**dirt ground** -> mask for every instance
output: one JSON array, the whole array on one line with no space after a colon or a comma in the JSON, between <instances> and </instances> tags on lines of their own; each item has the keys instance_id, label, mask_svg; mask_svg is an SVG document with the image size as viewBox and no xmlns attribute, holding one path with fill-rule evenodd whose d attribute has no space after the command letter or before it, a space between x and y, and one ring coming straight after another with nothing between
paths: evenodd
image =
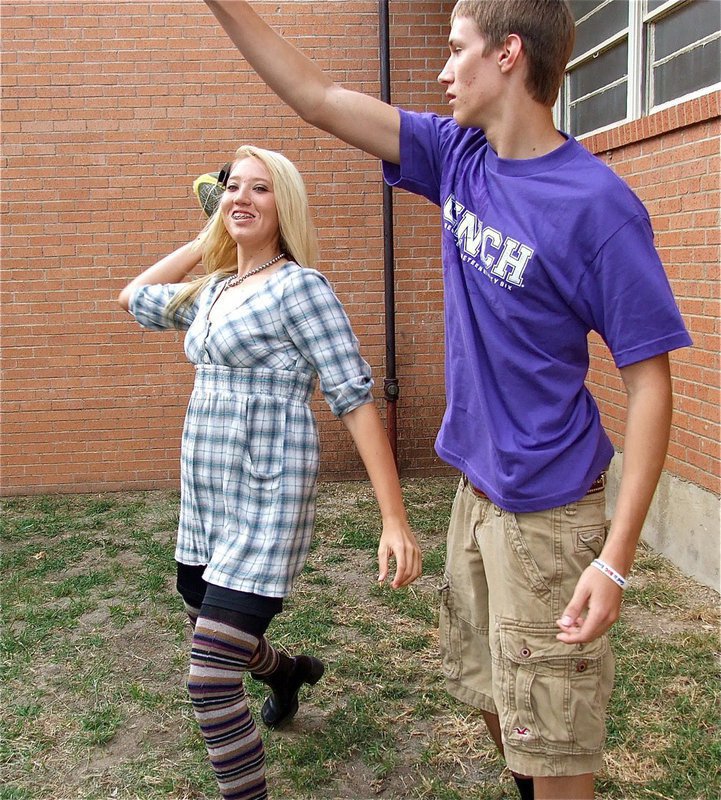
<instances>
[{"instance_id":1,"label":"dirt ground","mask_svg":"<svg viewBox=\"0 0 721 800\"><path fill-rule=\"evenodd\" d=\"M122 529L93 532L93 544L61 572L64 581L108 573L111 577L88 592L86 607L46 659L32 658L23 671L12 674L5 699L26 712L25 729L13 738L10 754L2 758L5 788L0 788L0 800L131 800L210 800L215 797L212 780L197 777L208 772L184 688L189 628L179 611L172 574L149 596L138 590L138 580L151 554L172 551L174 529L161 519L142 522L155 532L139 548L117 546ZM334 781L311 794L312 800L356 800L413 798L435 800L492 800L515 796L511 781L496 754L479 715L450 701L424 717L402 700L389 705L389 723L404 733L397 739L393 768L379 778L360 752L332 765ZM322 575L323 583L303 582L298 589L299 604L331 599L338 634L324 657L375 652L392 676L394 667L412 683L414 703L423 692L434 698L442 696L436 625L395 609L368 590L376 567L372 552L349 548L338 558L329 533L310 554L311 575ZM719 594L685 577L663 561L663 593L658 594L658 556L642 549L632 580L636 601L625 603L621 617L629 628L662 641L681 634L718 635ZM269 740L269 779L278 800L299 800L282 765L286 748L300 747L307 736L319 733L354 690L353 680L334 675L332 664L312 702L304 705L302 718ZM646 781L660 770L652 756L617 754L609 756L608 776L621 780L638 771ZM331 531L334 510L373 496L353 483L321 498L319 511ZM412 590L431 609L437 604L438 572L422 576ZM90 710L108 714L108 741L92 741ZM49 541L30 536L22 544L39 563L50 553ZM420 545L428 554L442 545L442 530L419 531ZM426 644L410 657L395 646L399 636L424 638ZM54 600L52 614L71 610L74 601L72 595ZM378 620L393 633L387 639L370 632ZM21 636L29 620L12 621L9 633ZM263 701L260 692L250 699L256 707ZM113 713L124 721L112 729ZM135 692L131 703L127 698L128 686ZM485 792L478 788L486 784L497 788Z\"/></svg>"}]
</instances>

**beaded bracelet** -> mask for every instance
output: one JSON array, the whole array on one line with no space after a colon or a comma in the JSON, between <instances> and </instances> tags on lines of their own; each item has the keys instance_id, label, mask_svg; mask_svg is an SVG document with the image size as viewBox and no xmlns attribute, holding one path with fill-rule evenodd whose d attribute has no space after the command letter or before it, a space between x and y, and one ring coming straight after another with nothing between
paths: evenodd
<instances>
[{"instance_id":1,"label":"beaded bracelet","mask_svg":"<svg viewBox=\"0 0 721 800\"><path fill-rule=\"evenodd\" d=\"M615 570L607 564L599 559L592 560L592 566L593 566L615 582L622 590L626 588L627 580Z\"/></svg>"}]
</instances>

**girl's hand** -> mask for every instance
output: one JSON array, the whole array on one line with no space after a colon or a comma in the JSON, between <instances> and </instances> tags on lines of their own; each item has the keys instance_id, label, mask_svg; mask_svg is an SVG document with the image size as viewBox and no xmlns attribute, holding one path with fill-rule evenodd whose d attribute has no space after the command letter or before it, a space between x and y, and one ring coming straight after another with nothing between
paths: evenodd
<instances>
[{"instance_id":1,"label":"girl's hand","mask_svg":"<svg viewBox=\"0 0 721 800\"><path fill-rule=\"evenodd\" d=\"M407 524L391 525L386 523L383 528L378 551L378 557L379 569L378 582L383 583L388 576L390 558L395 556L396 564L396 572L391 584L392 588L397 589L410 584L422 574L422 556L420 548L412 532Z\"/></svg>"}]
</instances>

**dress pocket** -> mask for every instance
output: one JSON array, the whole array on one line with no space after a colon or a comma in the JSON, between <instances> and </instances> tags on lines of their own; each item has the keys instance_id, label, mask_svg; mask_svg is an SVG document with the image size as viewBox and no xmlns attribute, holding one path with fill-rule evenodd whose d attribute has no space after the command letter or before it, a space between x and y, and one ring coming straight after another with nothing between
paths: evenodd
<instances>
[{"instance_id":1,"label":"dress pocket","mask_svg":"<svg viewBox=\"0 0 721 800\"><path fill-rule=\"evenodd\" d=\"M265 480L277 477L283 469L286 425L286 402L284 398L276 398L266 395L253 395L247 400L246 417L251 476L261 480Z\"/></svg>"},{"instance_id":2,"label":"dress pocket","mask_svg":"<svg viewBox=\"0 0 721 800\"><path fill-rule=\"evenodd\" d=\"M613 682L613 657L605 636L587 644L572 646L556 640L556 626L531 626L502 621L500 628L500 661L502 701L501 723L505 741L529 751L573 755L597 753L602 747L605 734L605 710Z\"/></svg>"}]
</instances>

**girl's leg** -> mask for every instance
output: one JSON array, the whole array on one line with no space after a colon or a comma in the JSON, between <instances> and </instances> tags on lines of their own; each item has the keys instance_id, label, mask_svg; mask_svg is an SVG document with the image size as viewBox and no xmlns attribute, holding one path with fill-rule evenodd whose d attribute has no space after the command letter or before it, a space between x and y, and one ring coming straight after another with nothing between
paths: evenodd
<instances>
[{"instance_id":1,"label":"girl's leg","mask_svg":"<svg viewBox=\"0 0 721 800\"><path fill-rule=\"evenodd\" d=\"M261 709L261 718L268 727L275 728L281 727L294 717L299 707L298 695L303 684L314 685L324 673L324 664L315 657L303 655L291 657L274 649L265 637L262 637L249 667L253 677L269 686L272 691Z\"/></svg>"},{"instance_id":2,"label":"girl's leg","mask_svg":"<svg viewBox=\"0 0 721 800\"><path fill-rule=\"evenodd\" d=\"M265 759L263 744L249 710L242 680L256 651L268 621L234 611L203 605L196 623L193 637L188 689L195 715L200 727L223 800L266 800Z\"/></svg>"},{"instance_id":3,"label":"girl's leg","mask_svg":"<svg viewBox=\"0 0 721 800\"><path fill-rule=\"evenodd\" d=\"M177 576L176 587L183 600L184 606L192 628L194 629L203 601L208 584L204 580L202 576L206 566L189 566L176 561Z\"/></svg>"},{"instance_id":4,"label":"girl's leg","mask_svg":"<svg viewBox=\"0 0 721 800\"><path fill-rule=\"evenodd\" d=\"M277 670L280 662L281 653L273 648L266 637L262 636L259 642L258 647L249 665L249 669L252 673L254 678L263 681L265 677L270 675Z\"/></svg>"},{"instance_id":5,"label":"girl's leg","mask_svg":"<svg viewBox=\"0 0 721 800\"><path fill-rule=\"evenodd\" d=\"M194 629L200 612L200 608L196 608L184 600L184 607L189 619L192 628Z\"/></svg>"}]
</instances>

